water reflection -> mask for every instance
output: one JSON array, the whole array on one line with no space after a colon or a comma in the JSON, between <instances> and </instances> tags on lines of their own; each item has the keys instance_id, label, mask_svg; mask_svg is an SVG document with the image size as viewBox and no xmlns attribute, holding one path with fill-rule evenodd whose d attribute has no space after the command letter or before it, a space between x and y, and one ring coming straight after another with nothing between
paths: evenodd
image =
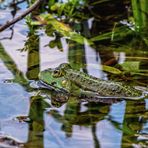
<instances>
[{"instance_id":1,"label":"water reflection","mask_svg":"<svg viewBox=\"0 0 148 148\"><path fill-rule=\"evenodd\" d=\"M76 103L74 106L73 102L71 102L66 105L66 109L63 113L63 115L58 112L55 110L51 110L48 114L49 117L50 114L49 122L50 123L46 122L46 128L50 133L49 129L51 128L55 128L54 129L60 128L65 134L65 137L61 132L61 134L56 130L54 131L56 135L57 131L59 133L58 136L59 138L64 140L64 144L65 147L72 146L72 142L74 142L76 144L80 143L79 144L80 148L82 144L81 141L86 146L88 142L89 146L88 147L92 145L93 143L93 138L94 140L95 145L98 145L99 143L98 139L97 138L95 128L96 130L95 125L98 121L103 119L104 118L104 114L99 112L99 111L94 110L92 111L90 107L85 111L81 112L80 109L80 105ZM58 125L52 118L56 119L59 123ZM58 127L56 128L55 127L56 123ZM53 141L53 143L56 143L56 141ZM65 142L67 142L67 146L65 143ZM91 131L92 129L92 133L91 135ZM68 143L68 139L70 140ZM96 113L96 115L93 114ZM49 138L51 139L50 136ZM82 105L81 107L83 107ZM48 116L47 118L48 120Z\"/></svg>"},{"instance_id":2,"label":"water reflection","mask_svg":"<svg viewBox=\"0 0 148 148\"><path fill-rule=\"evenodd\" d=\"M141 131L143 127L143 122L144 124L142 117L140 116L146 112L145 107L145 102L144 100L139 102L134 102L128 101L126 105L125 114L123 123L122 128L123 133L122 142L122 147L129 147L127 146L134 144L132 143L137 144L140 143L137 140L138 134L140 134L140 130ZM137 114L135 115L133 117L133 114Z\"/></svg>"},{"instance_id":3,"label":"water reflection","mask_svg":"<svg viewBox=\"0 0 148 148\"><path fill-rule=\"evenodd\" d=\"M44 146L44 134L43 136L44 128L44 119L43 117L45 108L49 108L50 106L49 104L45 102L43 97L39 95L35 95L37 96L32 96L30 99L31 103L30 101L30 108L29 115L28 115L30 120L29 122L29 126L28 131L29 129L28 135L28 139L24 146L27 147L38 147L43 148Z\"/></svg>"},{"instance_id":4,"label":"water reflection","mask_svg":"<svg viewBox=\"0 0 148 148\"><path fill-rule=\"evenodd\" d=\"M70 98L69 101L58 109L51 106L44 101L47 99L46 95L32 95L30 98L30 110L28 115L30 120L28 131L27 141L24 146L30 147L39 145L41 147L48 147L49 144L53 147L68 147L74 144L79 146L92 147L124 147L138 144L137 139L141 133L144 128L142 124L146 123L146 118L142 119L142 114L145 114L146 111L144 102L139 103L131 102L122 103L122 113L120 103L115 106L106 105L99 103L81 103L77 101L73 98ZM68 54L68 59L71 64L75 69L82 70L87 73L86 60L85 56L89 56L85 54L85 48L81 45L76 46L76 43L71 42ZM34 52L28 52L28 70L27 75L29 79L36 79L39 71L39 50L35 50L36 55L34 56L30 55ZM19 73L19 79L17 78L19 84L25 87L22 82L28 82L20 73L22 72L15 72L19 70L16 65L12 59L5 53L1 46L1 54L7 58L2 59L4 63L14 75L14 76ZM49 112L44 112L46 108L51 108ZM35 44L38 46L33 46L35 49L39 47L39 44ZM100 62L102 62L104 56L100 57ZM49 92L48 98L52 99ZM35 66L29 62L30 59ZM116 112L113 112L113 106ZM132 110L131 106L135 107ZM29 58L31 57L36 57L38 58ZM110 59L113 57L111 55ZM108 61L107 59L103 61ZM119 110L119 112L116 111ZM137 114L137 116L134 115Z\"/></svg>"},{"instance_id":5,"label":"water reflection","mask_svg":"<svg viewBox=\"0 0 148 148\"><path fill-rule=\"evenodd\" d=\"M24 76L24 75L18 68L18 67L14 61L8 54L5 50L1 43L0 44L0 57L3 62L9 71L11 71L11 72L14 76L13 82L17 82L23 84L21 85L26 85L28 82Z\"/></svg>"},{"instance_id":6,"label":"water reflection","mask_svg":"<svg viewBox=\"0 0 148 148\"><path fill-rule=\"evenodd\" d=\"M83 144L87 147L92 147L93 144L95 148L96 147L100 147L100 143L102 140L102 135L99 140L98 135L97 125L99 122L104 120L108 114L110 109L110 105L105 105L98 103L99 104L93 103L89 103L83 104L79 102L72 97L70 97L69 100L65 106L65 108L63 112L51 109L48 114L50 115L50 117L47 123L45 118L46 129L51 133L51 128L56 129L54 125L55 123L56 125L58 121L60 123L57 127L64 132L66 137L62 136L63 135L62 133L57 135L57 136L59 140L53 142L52 145L59 145L59 144L65 147L72 146L72 143L67 141L68 139L66 138L71 138L75 145L80 143L79 144L80 148L83 140ZM69 53L68 51L69 62L72 66L74 68L78 70L82 70L87 73L86 62L86 57L85 50L84 46L78 44L73 42L69 42ZM89 135L87 130L86 129L87 135L91 136L90 140L85 141L85 139L84 135L80 135L83 130L83 126L84 128L86 127L89 131ZM57 131L59 133L60 132L55 130L54 132L55 136ZM53 117L56 121L56 122L52 120ZM104 132L101 129L100 133ZM65 142L63 144L62 138ZM66 141L67 145L64 145ZM47 132L46 135L48 135ZM78 138L75 137L79 136L78 137ZM82 126L82 131L81 129ZM79 133L78 135L76 134Z\"/></svg>"},{"instance_id":7,"label":"water reflection","mask_svg":"<svg viewBox=\"0 0 148 148\"><path fill-rule=\"evenodd\" d=\"M28 33L28 39L26 43L25 42L26 49L28 53L27 66L27 72L26 74L28 79L33 80L34 80L38 79L38 75L40 70L40 61L39 50L40 44L39 37L36 33L35 35L35 30L33 31Z\"/></svg>"},{"instance_id":8,"label":"water reflection","mask_svg":"<svg viewBox=\"0 0 148 148\"><path fill-rule=\"evenodd\" d=\"M9 134L23 141L25 147L50 147L96 147L94 148L103 147L116 147L147 146L146 142L148 133L147 128L147 113L146 102L145 100L137 102L131 101L124 101L110 105L108 105L101 103L91 103L78 101L78 98L70 97L67 103L61 104L58 102L53 102L56 95L49 91L47 92L37 88L37 89L30 87L29 82L38 79L38 74L42 68L43 69L56 66L60 63L65 62L69 62L73 68L103 79L125 80L129 83L139 84L143 86L147 86L147 76L145 70L147 70L147 52L138 50L129 53L125 50L121 52L107 46L98 44L91 46L79 44L77 42L64 40L63 44L62 39L59 35L55 40L51 40L46 36L41 37L36 33L37 27L32 30L29 27L28 38L26 42L27 52L28 56L24 55L18 60L16 56L17 50L12 54L12 50L6 50L11 48L4 40L0 46L0 56L2 63L2 71L0 74L5 72L6 75L0 77L2 83L0 83L0 118L5 120L8 119L8 124L5 122L1 122L1 131ZM123 63L130 64L136 61L138 63L131 67L139 71L130 75L130 80L123 79L127 75L121 76L109 74L100 69L101 64L112 66ZM92 21L90 27L86 20L82 24L78 23L71 26L78 32L81 31L87 38L94 35L101 29L105 27L102 25L97 28L98 24L96 18ZM12 117L20 115L27 115L31 120L20 123L13 122ZM48 49L42 46L47 45L47 41L55 44L54 49ZM67 48L64 48L64 53L59 53L58 48L61 49L66 44ZM96 7L92 7L91 13L98 13ZM20 39L15 38L14 43L20 42ZM20 44L15 45L14 49L20 48ZM16 135L14 129L18 129L18 133ZM15 63L19 61L21 66ZM75 86L71 86L71 89L75 89ZM23 56L25 58L27 62L24 62ZM96 65L95 69L92 65ZM125 68L123 64L121 68Z\"/></svg>"}]
</instances>

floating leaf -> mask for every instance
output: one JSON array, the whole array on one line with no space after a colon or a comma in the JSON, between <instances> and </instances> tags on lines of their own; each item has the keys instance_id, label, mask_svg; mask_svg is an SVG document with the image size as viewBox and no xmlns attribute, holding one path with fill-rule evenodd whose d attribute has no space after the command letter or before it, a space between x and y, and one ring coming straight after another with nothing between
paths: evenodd
<instances>
[{"instance_id":1,"label":"floating leaf","mask_svg":"<svg viewBox=\"0 0 148 148\"><path fill-rule=\"evenodd\" d=\"M109 73L116 74L121 74L122 72L118 69L110 66L104 65L100 65L100 66L92 64L90 65L95 68L96 68Z\"/></svg>"},{"instance_id":2,"label":"floating leaf","mask_svg":"<svg viewBox=\"0 0 148 148\"><path fill-rule=\"evenodd\" d=\"M121 74L122 72L118 69L110 66L102 65L102 70L110 73L117 74Z\"/></svg>"},{"instance_id":3,"label":"floating leaf","mask_svg":"<svg viewBox=\"0 0 148 148\"><path fill-rule=\"evenodd\" d=\"M131 72L138 72L139 71L140 61L127 61L125 62L119 65L121 65L123 69L123 70Z\"/></svg>"},{"instance_id":4,"label":"floating leaf","mask_svg":"<svg viewBox=\"0 0 148 148\"><path fill-rule=\"evenodd\" d=\"M121 64L120 64L123 70L129 72L133 75L148 76L148 70L146 70L140 69L140 61L127 61L125 62Z\"/></svg>"}]
</instances>

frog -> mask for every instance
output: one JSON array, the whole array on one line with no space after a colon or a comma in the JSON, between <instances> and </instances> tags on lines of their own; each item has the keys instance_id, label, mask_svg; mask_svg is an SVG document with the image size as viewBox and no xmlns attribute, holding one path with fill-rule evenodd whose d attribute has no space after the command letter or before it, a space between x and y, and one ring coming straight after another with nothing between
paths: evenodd
<instances>
[{"instance_id":1,"label":"frog","mask_svg":"<svg viewBox=\"0 0 148 148\"><path fill-rule=\"evenodd\" d=\"M114 98L106 99L100 97L96 95L96 93L89 91L81 89L81 88L73 83L69 82L69 80L66 80L64 76L59 77L55 77L55 75L57 68L47 68L39 73L39 80L38 84L40 88L44 88L50 90L51 93L52 91L52 102L62 103L62 104L67 102L68 100L72 98L76 98L79 102L96 102L108 104L117 103L115 102L121 101L121 99L119 100L118 98L118 100Z\"/></svg>"},{"instance_id":2,"label":"frog","mask_svg":"<svg viewBox=\"0 0 148 148\"><path fill-rule=\"evenodd\" d=\"M50 71L49 73L53 76L51 77L56 78L62 80L62 82L67 81L65 82L69 82L69 84L73 84L78 87L75 88L80 88L79 94L80 93L85 95L90 95L90 97L93 93L96 97L97 96L100 98L116 98L120 99L122 98L132 100L137 100L142 99L145 97L145 93L136 87L131 85L128 85L123 82L121 82L110 80L103 80L99 78L97 78L91 75L85 73L81 71L76 70L71 67L69 63L62 63L57 67L48 71ZM71 89L71 91L76 92L75 90ZM77 96L77 93L76 94Z\"/></svg>"}]
</instances>

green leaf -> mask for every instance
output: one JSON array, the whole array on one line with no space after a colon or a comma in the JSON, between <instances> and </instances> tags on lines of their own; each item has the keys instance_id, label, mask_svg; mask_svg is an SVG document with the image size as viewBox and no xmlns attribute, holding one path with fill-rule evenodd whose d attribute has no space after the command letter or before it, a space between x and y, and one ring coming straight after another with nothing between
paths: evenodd
<instances>
[{"instance_id":1,"label":"green leaf","mask_svg":"<svg viewBox=\"0 0 148 148\"><path fill-rule=\"evenodd\" d=\"M38 20L47 24L48 25L52 25L53 28L62 35L70 40L76 41L78 43L83 44L85 43L91 45L94 43L92 41L79 34L78 33L73 31L67 24L64 24L64 23L57 20L50 14L43 14L45 15L40 15L40 17L38 17Z\"/></svg>"},{"instance_id":2,"label":"green leaf","mask_svg":"<svg viewBox=\"0 0 148 148\"><path fill-rule=\"evenodd\" d=\"M122 72L118 69L110 66L104 65L100 65L100 66L92 64L91 65L91 66L98 69L99 67L99 69L109 73L116 74L121 74Z\"/></svg>"},{"instance_id":3,"label":"green leaf","mask_svg":"<svg viewBox=\"0 0 148 148\"><path fill-rule=\"evenodd\" d=\"M133 33L133 31L129 29L129 28L125 26L120 26L122 27L114 27L112 31L104 33L101 34L90 39L92 41L98 41L110 39L111 41L115 41L120 40L124 38L129 34Z\"/></svg>"},{"instance_id":4,"label":"green leaf","mask_svg":"<svg viewBox=\"0 0 148 148\"><path fill-rule=\"evenodd\" d=\"M121 74L122 72L118 69L110 66L104 65L102 65L102 70L113 74Z\"/></svg>"},{"instance_id":5,"label":"green leaf","mask_svg":"<svg viewBox=\"0 0 148 148\"><path fill-rule=\"evenodd\" d=\"M140 61L127 61L125 62L119 65L121 65L123 69L123 70L131 72L139 72Z\"/></svg>"}]
</instances>

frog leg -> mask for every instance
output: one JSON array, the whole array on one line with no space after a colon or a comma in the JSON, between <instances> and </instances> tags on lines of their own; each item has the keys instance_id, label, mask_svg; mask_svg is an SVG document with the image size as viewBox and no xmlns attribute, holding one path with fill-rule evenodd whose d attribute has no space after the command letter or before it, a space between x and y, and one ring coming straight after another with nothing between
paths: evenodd
<instances>
[{"instance_id":1,"label":"frog leg","mask_svg":"<svg viewBox=\"0 0 148 148\"><path fill-rule=\"evenodd\" d=\"M72 82L67 80L65 80L62 82L62 86L68 90L69 90L70 94L74 96L81 97L92 98L100 95L98 93L87 90L84 90L79 87L79 86Z\"/></svg>"},{"instance_id":2,"label":"frog leg","mask_svg":"<svg viewBox=\"0 0 148 148\"><path fill-rule=\"evenodd\" d=\"M66 85L62 87L65 87L68 91L69 89L70 94L73 96L79 96L81 91L81 88L74 83L68 80L66 82L64 79L64 83L62 83Z\"/></svg>"}]
</instances>

